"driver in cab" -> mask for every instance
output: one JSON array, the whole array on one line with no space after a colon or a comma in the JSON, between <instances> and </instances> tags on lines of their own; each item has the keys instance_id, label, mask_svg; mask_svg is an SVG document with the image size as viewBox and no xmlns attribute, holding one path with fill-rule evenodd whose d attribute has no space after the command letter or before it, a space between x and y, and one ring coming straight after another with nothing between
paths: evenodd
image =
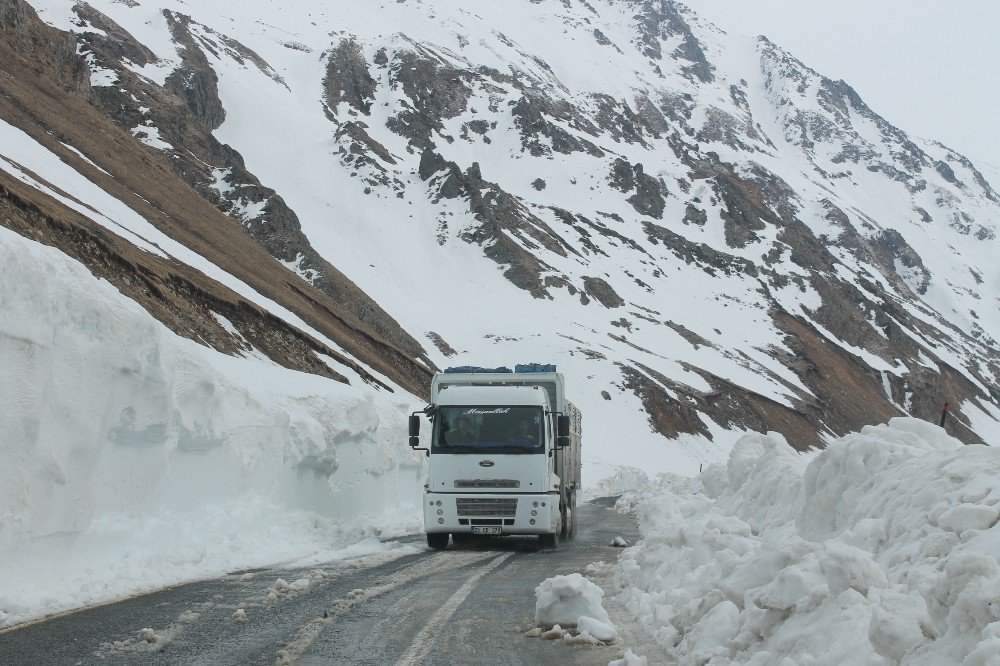
<instances>
[{"instance_id":1,"label":"driver in cab","mask_svg":"<svg viewBox=\"0 0 1000 666\"><path fill-rule=\"evenodd\" d=\"M455 430L451 430L446 433L446 443L453 446L474 444L476 440L475 434L470 428L470 421L468 417L461 416L457 421Z\"/></svg>"},{"instance_id":2,"label":"driver in cab","mask_svg":"<svg viewBox=\"0 0 1000 666\"><path fill-rule=\"evenodd\" d=\"M532 431L529 422L525 417L518 420L516 428L508 440L512 443L530 446L534 446L537 444L535 435Z\"/></svg>"}]
</instances>

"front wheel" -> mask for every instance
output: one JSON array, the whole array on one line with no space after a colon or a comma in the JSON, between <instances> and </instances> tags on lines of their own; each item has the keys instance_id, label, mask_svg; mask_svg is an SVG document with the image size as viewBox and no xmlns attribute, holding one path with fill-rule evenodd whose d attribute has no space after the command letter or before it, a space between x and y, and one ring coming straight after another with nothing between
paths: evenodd
<instances>
[{"instance_id":1,"label":"front wheel","mask_svg":"<svg viewBox=\"0 0 1000 666\"><path fill-rule=\"evenodd\" d=\"M539 535L539 546L543 549L557 549L560 541L559 536L560 536L559 531L551 534L543 534Z\"/></svg>"},{"instance_id":2,"label":"front wheel","mask_svg":"<svg viewBox=\"0 0 1000 666\"><path fill-rule=\"evenodd\" d=\"M449 537L449 533L427 533L427 543L429 547L435 550L443 550L447 548Z\"/></svg>"}]
</instances>

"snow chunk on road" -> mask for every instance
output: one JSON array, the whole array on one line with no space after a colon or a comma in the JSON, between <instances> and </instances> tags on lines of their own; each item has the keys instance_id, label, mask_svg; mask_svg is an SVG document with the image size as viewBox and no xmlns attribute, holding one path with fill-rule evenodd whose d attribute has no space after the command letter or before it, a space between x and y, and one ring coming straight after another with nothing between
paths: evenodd
<instances>
[{"instance_id":1,"label":"snow chunk on road","mask_svg":"<svg viewBox=\"0 0 1000 666\"><path fill-rule=\"evenodd\" d=\"M580 616L577 623L577 630L582 634L587 634L602 642L612 642L618 639L618 628L609 622L603 622L588 616Z\"/></svg>"},{"instance_id":2,"label":"snow chunk on road","mask_svg":"<svg viewBox=\"0 0 1000 666\"><path fill-rule=\"evenodd\" d=\"M799 455L779 434L748 434L735 445L727 465L711 465L698 480L662 479L642 493L636 507L643 539L623 552L613 575L618 598L639 625L681 664L724 663L895 663L1000 663L1000 526L1000 450L985 446L965 446L932 424L909 418L897 418L836 440L818 454Z\"/></svg>"},{"instance_id":3,"label":"snow chunk on road","mask_svg":"<svg viewBox=\"0 0 1000 666\"><path fill-rule=\"evenodd\" d=\"M578 573L548 578L535 588L536 604L535 618L539 625L548 627L553 625L576 626L581 616L586 616L611 626L610 618L602 605L604 593L602 589Z\"/></svg>"},{"instance_id":4,"label":"snow chunk on road","mask_svg":"<svg viewBox=\"0 0 1000 666\"><path fill-rule=\"evenodd\" d=\"M300 578L287 585L288 590L292 592L299 592L308 589L311 583L310 579L306 578Z\"/></svg>"},{"instance_id":5,"label":"snow chunk on road","mask_svg":"<svg viewBox=\"0 0 1000 666\"><path fill-rule=\"evenodd\" d=\"M647 666L648 662L647 658L644 656L638 656L630 650L626 650L622 659L609 661L608 666Z\"/></svg>"}]
</instances>

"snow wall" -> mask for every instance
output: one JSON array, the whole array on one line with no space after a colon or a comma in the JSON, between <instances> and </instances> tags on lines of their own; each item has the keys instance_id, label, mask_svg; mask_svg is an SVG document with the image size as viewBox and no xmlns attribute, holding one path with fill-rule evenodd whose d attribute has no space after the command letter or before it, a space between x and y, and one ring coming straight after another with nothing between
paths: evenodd
<instances>
[{"instance_id":1,"label":"snow wall","mask_svg":"<svg viewBox=\"0 0 1000 666\"><path fill-rule=\"evenodd\" d=\"M421 458L406 446L406 412L419 400L399 390L393 395L364 386L351 386L282 368L262 359L227 357L173 334L133 301L65 255L0 227L0 561L0 628L49 613L245 567L336 558L338 549L366 540L373 550L381 547L371 538L419 528L419 502L423 479Z\"/></svg>"},{"instance_id":2,"label":"snow wall","mask_svg":"<svg viewBox=\"0 0 1000 666\"><path fill-rule=\"evenodd\" d=\"M699 478L663 477L657 486L623 497L624 504L637 508L643 540L623 554L615 572L617 598L680 664L1000 664L1000 450L986 446L964 446L932 424L907 417L841 438L820 453L807 456L796 453L779 434L747 435L736 444L726 465L710 465Z\"/></svg>"}]
</instances>

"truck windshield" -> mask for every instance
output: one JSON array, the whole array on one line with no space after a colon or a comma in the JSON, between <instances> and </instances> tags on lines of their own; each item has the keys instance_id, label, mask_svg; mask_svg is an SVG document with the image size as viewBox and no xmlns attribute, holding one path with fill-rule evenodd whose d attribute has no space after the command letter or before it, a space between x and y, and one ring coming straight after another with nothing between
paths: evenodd
<instances>
[{"instance_id":1,"label":"truck windshield","mask_svg":"<svg viewBox=\"0 0 1000 666\"><path fill-rule=\"evenodd\" d=\"M540 452L544 450L544 428L543 410L539 407L466 406L454 407L438 407L434 421L433 450L442 453L481 453L485 451L516 454Z\"/></svg>"}]
</instances>

